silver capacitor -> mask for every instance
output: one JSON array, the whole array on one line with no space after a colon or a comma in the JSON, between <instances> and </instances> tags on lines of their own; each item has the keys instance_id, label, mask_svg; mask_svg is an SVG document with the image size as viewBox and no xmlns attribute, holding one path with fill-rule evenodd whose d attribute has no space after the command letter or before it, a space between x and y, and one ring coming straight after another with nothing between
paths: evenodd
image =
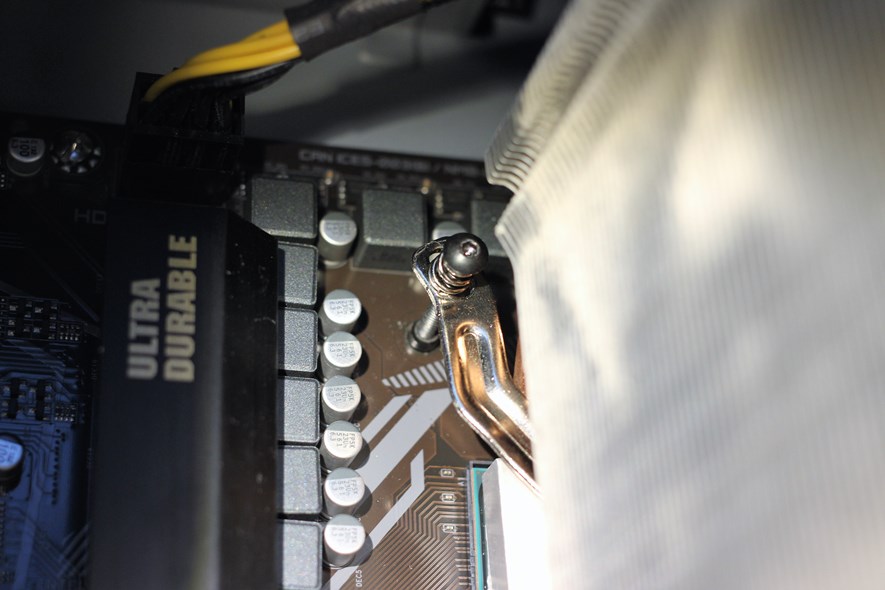
<instances>
[{"instance_id":1,"label":"silver capacitor","mask_svg":"<svg viewBox=\"0 0 885 590\"><path fill-rule=\"evenodd\" d=\"M351 378L339 375L331 377L323 386L321 393L321 404L324 421L330 423L339 420L350 420L358 406L361 398L361 391L359 385Z\"/></svg>"},{"instance_id":2,"label":"silver capacitor","mask_svg":"<svg viewBox=\"0 0 885 590\"><path fill-rule=\"evenodd\" d=\"M322 437L320 447L320 453L324 467L331 470L341 467L347 467L357 456L362 449L363 441L362 435L358 427L351 423L344 421L335 421L327 425Z\"/></svg>"},{"instance_id":3,"label":"silver capacitor","mask_svg":"<svg viewBox=\"0 0 885 590\"><path fill-rule=\"evenodd\" d=\"M335 469L328 474L323 486L324 508L325 515L334 516L340 514L353 514L364 500L366 491L365 483L362 477L352 469L344 467Z\"/></svg>"},{"instance_id":4,"label":"silver capacitor","mask_svg":"<svg viewBox=\"0 0 885 590\"><path fill-rule=\"evenodd\" d=\"M352 376L362 355L362 345L356 337L349 333L340 331L332 333L328 336L322 346L320 357L323 375L327 379L337 375Z\"/></svg>"},{"instance_id":5,"label":"silver capacitor","mask_svg":"<svg viewBox=\"0 0 885 590\"><path fill-rule=\"evenodd\" d=\"M318 246L319 254L328 268L337 268L345 264L357 236L357 226L354 220L343 212L333 211L323 216L319 224L319 233Z\"/></svg>"},{"instance_id":6,"label":"silver capacitor","mask_svg":"<svg viewBox=\"0 0 885 590\"><path fill-rule=\"evenodd\" d=\"M337 331L351 332L362 312L362 306L359 298L349 290L343 289L335 289L327 294L324 299L320 311L319 316L323 333L327 335Z\"/></svg>"},{"instance_id":7,"label":"silver capacitor","mask_svg":"<svg viewBox=\"0 0 885 590\"><path fill-rule=\"evenodd\" d=\"M431 239L434 240L438 240L459 233L464 233L468 230L462 225L453 221L442 221L433 227Z\"/></svg>"},{"instance_id":8,"label":"silver capacitor","mask_svg":"<svg viewBox=\"0 0 885 590\"><path fill-rule=\"evenodd\" d=\"M365 544L366 538L365 530L361 522L353 516L345 514L340 514L333 517L326 523L323 534L324 556L326 562L333 567L344 567L351 563Z\"/></svg>"}]
</instances>

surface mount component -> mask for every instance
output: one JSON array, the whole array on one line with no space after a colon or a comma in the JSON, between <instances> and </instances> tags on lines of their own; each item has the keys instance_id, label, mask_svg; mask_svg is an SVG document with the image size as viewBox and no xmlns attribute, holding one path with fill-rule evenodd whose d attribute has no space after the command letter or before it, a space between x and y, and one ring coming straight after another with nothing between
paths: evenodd
<instances>
[{"instance_id":1,"label":"surface mount component","mask_svg":"<svg viewBox=\"0 0 885 590\"><path fill-rule=\"evenodd\" d=\"M327 268L337 268L342 266L346 263L351 249L357 237L357 224L348 214L338 211L332 211L323 216L319 224L319 233L318 250Z\"/></svg>"},{"instance_id":2,"label":"surface mount component","mask_svg":"<svg viewBox=\"0 0 885 590\"><path fill-rule=\"evenodd\" d=\"M278 510L285 515L316 515L320 513L321 507L320 484L320 465L317 449L313 447L281 447L278 454L279 464L278 470L280 474L278 489Z\"/></svg>"},{"instance_id":3,"label":"surface mount component","mask_svg":"<svg viewBox=\"0 0 885 590\"><path fill-rule=\"evenodd\" d=\"M350 422L342 421L335 421L328 425L322 437L320 448L323 464L328 469L334 469L348 466L357 456L363 447L363 438L360 429Z\"/></svg>"},{"instance_id":4,"label":"surface mount component","mask_svg":"<svg viewBox=\"0 0 885 590\"><path fill-rule=\"evenodd\" d=\"M506 252L495 234L495 227L498 221L503 214L507 204L496 201L477 200L471 203L471 232L481 239L487 246L490 257L494 259L506 258Z\"/></svg>"},{"instance_id":5,"label":"surface mount component","mask_svg":"<svg viewBox=\"0 0 885 590\"><path fill-rule=\"evenodd\" d=\"M344 289L336 289L325 295L319 314L322 330L325 336L337 331L351 332L362 312L362 305L360 299L351 291Z\"/></svg>"},{"instance_id":6,"label":"surface mount component","mask_svg":"<svg viewBox=\"0 0 885 590\"><path fill-rule=\"evenodd\" d=\"M284 590L319 590L322 582L322 527L319 523L290 520L284 520L279 522L279 533L280 537L278 545L280 551L281 577L280 587Z\"/></svg>"},{"instance_id":7,"label":"surface mount component","mask_svg":"<svg viewBox=\"0 0 885 590\"><path fill-rule=\"evenodd\" d=\"M443 240L433 241L416 251L413 258L414 273L429 295L437 317L441 345L454 404L459 414L527 483L537 490L533 475L531 446L533 435L524 394L514 385L507 363L501 328L492 291L481 272L486 262L487 250L480 239L470 234L457 234ZM432 323L432 314L426 313L411 332L410 342Z\"/></svg>"},{"instance_id":8,"label":"surface mount component","mask_svg":"<svg viewBox=\"0 0 885 590\"><path fill-rule=\"evenodd\" d=\"M412 253L427 241L427 218L423 196L418 193L399 192L382 190L367 190L362 194L360 234L354 256L354 265L358 267L402 271L408 270Z\"/></svg>"},{"instance_id":9,"label":"surface mount component","mask_svg":"<svg viewBox=\"0 0 885 590\"><path fill-rule=\"evenodd\" d=\"M314 445L319 441L319 383L314 379L284 377L279 379L278 386L278 406L277 417L278 425L277 429L279 441L286 443Z\"/></svg>"},{"instance_id":10,"label":"surface mount component","mask_svg":"<svg viewBox=\"0 0 885 590\"><path fill-rule=\"evenodd\" d=\"M350 564L365 544L366 538L365 530L361 522L353 516L345 514L340 514L335 516L326 524L323 535L324 547L324 554L326 562L335 567L343 567Z\"/></svg>"},{"instance_id":11,"label":"surface mount component","mask_svg":"<svg viewBox=\"0 0 885 590\"><path fill-rule=\"evenodd\" d=\"M278 328L278 332L280 336L279 359L279 369L295 373L310 374L315 373L317 366L317 354L316 350L317 332L317 316L313 310L285 309L280 312L280 322Z\"/></svg>"},{"instance_id":12,"label":"surface mount component","mask_svg":"<svg viewBox=\"0 0 885 590\"><path fill-rule=\"evenodd\" d=\"M8 168L12 173L22 177L28 177L33 176L40 172L46 159L47 149L45 140L37 137L26 137L21 136L10 138L7 144L6 163Z\"/></svg>"},{"instance_id":13,"label":"surface mount component","mask_svg":"<svg viewBox=\"0 0 885 590\"><path fill-rule=\"evenodd\" d=\"M364 500L366 495L366 487L363 478L353 469L343 467L335 469L329 473L323 485L324 507L325 514L332 516L339 514L353 514Z\"/></svg>"},{"instance_id":14,"label":"surface mount component","mask_svg":"<svg viewBox=\"0 0 885 590\"><path fill-rule=\"evenodd\" d=\"M323 343L321 351L321 364L323 375L328 378L338 375L349 377L353 374L362 356L362 346L359 340L353 335L347 332L333 332Z\"/></svg>"},{"instance_id":15,"label":"surface mount component","mask_svg":"<svg viewBox=\"0 0 885 590\"><path fill-rule=\"evenodd\" d=\"M339 420L350 420L359 405L361 397L361 391L359 386L353 379L343 376L332 376L323 386L321 396L322 411L325 422L329 423Z\"/></svg>"},{"instance_id":16,"label":"surface mount component","mask_svg":"<svg viewBox=\"0 0 885 590\"><path fill-rule=\"evenodd\" d=\"M305 241L313 241L317 235L317 199L315 186L311 183L296 181L283 178L264 176L256 176L251 179L249 190L251 201L251 221L267 232L277 237Z\"/></svg>"},{"instance_id":17,"label":"surface mount component","mask_svg":"<svg viewBox=\"0 0 885 590\"><path fill-rule=\"evenodd\" d=\"M317 276L318 268L316 248L312 246L292 244L279 244L279 251L280 262L279 279L280 284L279 291L281 301L288 305L310 307L315 306L317 294Z\"/></svg>"}]
</instances>

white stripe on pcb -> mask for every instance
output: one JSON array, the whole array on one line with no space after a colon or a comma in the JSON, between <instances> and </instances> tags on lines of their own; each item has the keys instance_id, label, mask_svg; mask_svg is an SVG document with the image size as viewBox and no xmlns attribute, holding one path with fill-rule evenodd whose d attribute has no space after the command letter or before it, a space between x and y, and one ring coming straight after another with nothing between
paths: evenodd
<instances>
[{"instance_id":1,"label":"white stripe on pcb","mask_svg":"<svg viewBox=\"0 0 885 590\"><path fill-rule=\"evenodd\" d=\"M437 381L444 381L443 376L440 372L436 367L434 363L426 365L427 370L433 374Z\"/></svg>"},{"instance_id":2,"label":"white stripe on pcb","mask_svg":"<svg viewBox=\"0 0 885 590\"><path fill-rule=\"evenodd\" d=\"M411 398L411 395L394 396L381 410L362 430L363 439L368 443L374 438Z\"/></svg>"},{"instance_id":3,"label":"white stripe on pcb","mask_svg":"<svg viewBox=\"0 0 885 590\"><path fill-rule=\"evenodd\" d=\"M419 384L418 383L412 375L410 371L407 371L401 375L401 379L403 377L408 381L411 386L416 386Z\"/></svg>"},{"instance_id":4,"label":"white stripe on pcb","mask_svg":"<svg viewBox=\"0 0 885 590\"><path fill-rule=\"evenodd\" d=\"M426 379L427 383L434 383L439 380L432 376L429 370L424 366L422 366L417 369Z\"/></svg>"},{"instance_id":5,"label":"white stripe on pcb","mask_svg":"<svg viewBox=\"0 0 885 590\"><path fill-rule=\"evenodd\" d=\"M367 488L372 491L391 473L396 466L433 425L447 408L451 406L451 398L448 388L425 391L393 426L378 443L370 445L369 458L365 465L355 470L362 475Z\"/></svg>"},{"instance_id":6,"label":"white stripe on pcb","mask_svg":"<svg viewBox=\"0 0 885 590\"><path fill-rule=\"evenodd\" d=\"M417 369L410 371L410 373L420 384L425 385L428 383L420 373Z\"/></svg>"}]
</instances>

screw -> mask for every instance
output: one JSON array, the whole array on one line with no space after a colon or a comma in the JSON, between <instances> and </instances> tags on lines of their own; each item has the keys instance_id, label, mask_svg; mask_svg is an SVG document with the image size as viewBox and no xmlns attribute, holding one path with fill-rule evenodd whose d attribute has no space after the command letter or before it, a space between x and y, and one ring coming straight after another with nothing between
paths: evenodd
<instances>
[{"instance_id":1,"label":"screw","mask_svg":"<svg viewBox=\"0 0 885 590\"><path fill-rule=\"evenodd\" d=\"M419 319L410 326L407 336L409 346L415 350L421 352L429 352L438 346L439 342L439 321L434 306L430 305L425 311Z\"/></svg>"},{"instance_id":2,"label":"screw","mask_svg":"<svg viewBox=\"0 0 885 590\"><path fill-rule=\"evenodd\" d=\"M477 237L471 234L459 233L447 238L442 252L432 264L429 274L431 286L441 294L452 296L462 295L470 289L473 277L482 272L488 261L488 250L484 243ZM435 308L432 304L416 322L412 324L407 333L407 341L410 347L421 352L427 352L439 345L439 321Z\"/></svg>"}]
</instances>

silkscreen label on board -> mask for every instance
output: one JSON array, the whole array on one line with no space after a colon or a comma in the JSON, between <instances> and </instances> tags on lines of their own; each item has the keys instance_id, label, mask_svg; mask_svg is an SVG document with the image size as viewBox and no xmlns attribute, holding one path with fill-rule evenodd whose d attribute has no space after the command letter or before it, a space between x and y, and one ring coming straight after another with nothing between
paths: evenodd
<instances>
[{"instance_id":1,"label":"silkscreen label on board","mask_svg":"<svg viewBox=\"0 0 885 590\"><path fill-rule=\"evenodd\" d=\"M167 274L163 277L138 279L131 281L128 332L127 378L138 380L151 380L161 376L163 380L174 382L194 382L195 372L193 357L196 351L195 336L196 332L197 236L168 235Z\"/></svg>"}]
</instances>

